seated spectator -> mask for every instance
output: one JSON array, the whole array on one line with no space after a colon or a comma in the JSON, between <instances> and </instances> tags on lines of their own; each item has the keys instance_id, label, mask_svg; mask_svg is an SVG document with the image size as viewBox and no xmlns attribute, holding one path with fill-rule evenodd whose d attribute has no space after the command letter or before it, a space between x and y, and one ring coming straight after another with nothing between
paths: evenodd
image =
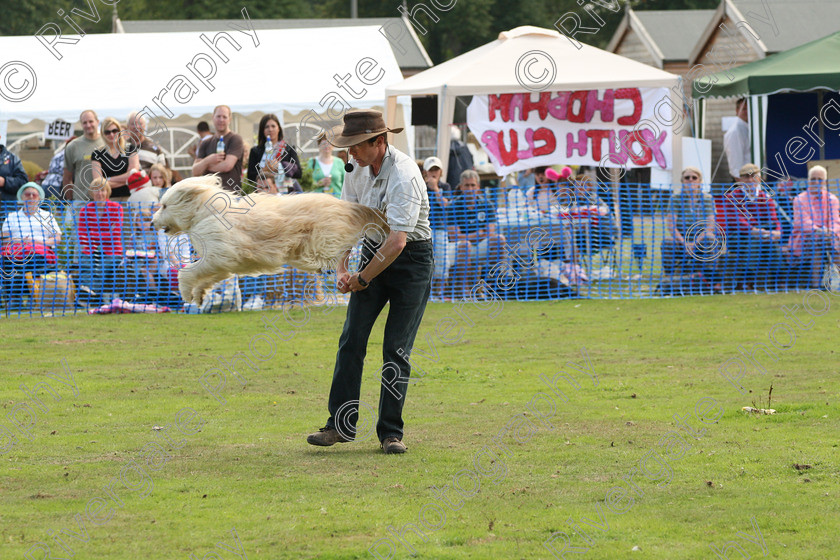
<instances>
[{"instance_id":1,"label":"seated spectator","mask_svg":"<svg viewBox=\"0 0 840 560\"><path fill-rule=\"evenodd\" d=\"M823 262L826 255L836 263L840 263L840 202L836 196L826 190L827 171L824 167L817 165L808 170L808 189L796 196L793 202L794 221L793 230L789 243L793 264L807 264L810 269L810 287L819 289Z\"/></svg>"},{"instance_id":2,"label":"seated spectator","mask_svg":"<svg viewBox=\"0 0 840 560\"><path fill-rule=\"evenodd\" d=\"M452 200L452 190L450 185L441 181L442 169L442 162L439 158L432 156L423 161L422 170L430 206L429 217L435 255L432 285L432 293L434 297L442 298L446 281L449 277L449 268L454 264L458 247L467 252L468 246L467 242L455 243L449 243L446 215ZM465 260L467 256L464 252L461 256L461 260Z\"/></svg>"},{"instance_id":3,"label":"seated spectator","mask_svg":"<svg viewBox=\"0 0 840 560\"><path fill-rule=\"evenodd\" d=\"M526 194L526 202L529 209L534 212L559 219L569 217L569 210L574 200L574 191L568 181L572 170L566 166L561 174L548 166L541 166L534 169L535 185ZM572 241L573 237L573 232L566 222L546 226L552 228L563 228L562 235L556 236L552 248L543 257L550 260L560 259L565 260L575 260ZM563 238L563 243L557 242L559 238Z\"/></svg>"},{"instance_id":4,"label":"seated spectator","mask_svg":"<svg viewBox=\"0 0 840 560\"><path fill-rule=\"evenodd\" d=\"M267 171L262 173L257 176L256 191L268 194L277 195L281 195L276 185L276 175L273 173Z\"/></svg>"},{"instance_id":5,"label":"seated spectator","mask_svg":"<svg viewBox=\"0 0 840 560\"><path fill-rule=\"evenodd\" d=\"M123 212L121 204L109 200L111 192L110 183L103 178L96 178L91 184L91 193L93 200L83 207L78 218L78 238L82 253L80 257L80 280L90 288L103 303L110 303L111 299L118 297L125 288L125 275L120 273L119 266L123 258L122 234Z\"/></svg>"},{"instance_id":6,"label":"seated spectator","mask_svg":"<svg viewBox=\"0 0 840 560\"><path fill-rule=\"evenodd\" d=\"M108 179L109 186L115 200L127 200L130 194L128 180L132 169L140 169L140 159L138 154L134 153L130 155L126 153L125 137L122 133L122 128L118 121L112 117L106 117L101 124L101 133L105 143L105 147L94 150L91 155L91 162L94 179L100 177Z\"/></svg>"},{"instance_id":7,"label":"seated spectator","mask_svg":"<svg viewBox=\"0 0 840 560\"><path fill-rule=\"evenodd\" d=\"M263 171L258 175L256 185L256 191L280 196L290 194L299 194L303 192L302 188L297 180L286 177L281 186L277 186L278 175L269 171Z\"/></svg>"},{"instance_id":8,"label":"seated spectator","mask_svg":"<svg viewBox=\"0 0 840 560\"><path fill-rule=\"evenodd\" d=\"M239 282L242 298L245 302L242 307L243 310L256 310L261 309L269 302L268 292L270 283L272 288L276 288L278 276L261 275L257 277L243 276L239 277ZM276 182L277 175L267 170L263 170L257 174L256 192L279 196L291 194L298 194L303 191L297 181L289 178L285 179L287 186L283 188L283 192L277 187ZM299 289L291 290L294 284L294 272L288 272L281 275L292 292L301 293ZM315 278L304 273L304 279ZM291 191L287 190L291 181ZM298 281L302 273L298 272Z\"/></svg>"},{"instance_id":9,"label":"seated spectator","mask_svg":"<svg viewBox=\"0 0 840 560\"><path fill-rule=\"evenodd\" d=\"M777 204L777 210L782 228L782 243L787 244L792 233L793 221L793 200L801 191L801 186L795 181L789 177L784 177L776 182L773 187L775 190L775 200Z\"/></svg>"},{"instance_id":10,"label":"seated spectator","mask_svg":"<svg viewBox=\"0 0 840 560\"><path fill-rule=\"evenodd\" d=\"M560 192L565 185L561 186L557 180L552 181L547 175L550 168L546 166L539 166L534 169L534 175L535 185L526 192L527 203L532 210L555 216L559 215L560 209L559 202Z\"/></svg>"},{"instance_id":11,"label":"seated spectator","mask_svg":"<svg viewBox=\"0 0 840 560\"><path fill-rule=\"evenodd\" d=\"M191 263L191 246L188 234L182 233L172 236L165 234L161 228L156 232L157 242L157 267L158 303L174 307L184 304L180 298L178 280L178 271Z\"/></svg>"},{"instance_id":12,"label":"seated spectator","mask_svg":"<svg viewBox=\"0 0 840 560\"><path fill-rule=\"evenodd\" d=\"M532 187L536 185L535 181L534 168L528 168L530 169L521 170L517 172L517 186L524 194Z\"/></svg>"},{"instance_id":13,"label":"seated spectator","mask_svg":"<svg viewBox=\"0 0 840 560\"><path fill-rule=\"evenodd\" d=\"M43 198L44 192L40 186L29 181L19 188L16 199L23 204L21 210L9 214L3 223L0 232L2 247L0 251L0 270L2 274L3 294L7 311L19 310L23 309L23 294L27 292L25 275L28 271L35 277L54 269L57 261L54 250L61 240L61 232L54 216L47 211L39 208Z\"/></svg>"},{"instance_id":14,"label":"seated spectator","mask_svg":"<svg viewBox=\"0 0 840 560\"><path fill-rule=\"evenodd\" d=\"M325 135L322 135L318 142L319 155L310 159L307 164L313 172L313 180L316 185L312 192L320 192L332 194L338 197L340 196L345 174L344 163L337 157L333 156L334 147L327 140Z\"/></svg>"},{"instance_id":15,"label":"seated spectator","mask_svg":"<svg viewBox=\"0 0 840 560\"><path fill-rule=\"evenodd\" d=\"M738 260L738 275L736 288L752 290L761 279L766 290L769 278L776 276L782 263L781 240L782 232L781 225L776 212L776 202L762 189L760 170L756 165L749 163L740 168L740 181L723 196L724 213L726 217L724 229L728 247Z\"/></svg>"},{"instance_id":16,"label":"seated spectator","mask_svg":"<svg viewBox=\"0 0 840 560\"><path fill-rule=\"evenodd\" d=\"M470 293L469 288L477 282L480 268L484 267L488 270L506 257L504 246L506 241L503 235L496 232L496 210L480 192L478 172L469 169L462 172L459 188L461 194L449 205L446 218L450 241L454 243L468 242L463 255L466 259L460 258L456 259L454 277L455 297L465 297Z\"/></svg>"},{"instance_id":17,"label":"seated spectator","mask_svg":"<svg viewBox=\"0 0 840 560\"><path fill-rule=\"evenodd\" d=\"M713 266L718 256L713 249L710 255L708 248L721 241L716 238L715 205L711 195L701 192L702 173L694 167L687 167L682 173L682 188L680 192L671 195L666 213L665 224L667 238L662 241L661 246L662 267L664 274L671 276L681 269L685 272L692 273L694 277L701 277L713 284L714 290L718 292L723 291ZM703 273L694 273L695 269L701 269Z\"/></svg>"},{"instance_id":18,"label":"seated spectator","mask_svg":"<svg viewBox=\"0 0 840 560\"><path fill-rule=\"evenodd\" d=\"M145 171L135 171L129 179L129 186L132 191L126 206L129 214L132 234L130 241L132 248L139 251L147 257L142 258L140 267L147 286L151 290L157 290L158 285L154 260L147 255L154 254L157 242L155 232L151 225L151 221L153 214L157 209L160 198L165 190L171 186L171 171L163 165L156 163L150 167L148 177Z\"/></svg>"},{"instance_id":19,"label":"seated spectator","mask_svg":"<svg viewBox=\"0 0 840 560\"><path fill-rule=\"evenodd\" d=\"M613 225L611 213L608 206L597 194L598 184L590 175L580 174L575 177L572 183L574 193L568 213L570 217L588 219L589 225L589 238L590 248L595 251L612 245ZM580 250L586 249L586 232L578 232L577 239Z\"/></svg>"},{"instance_id":20,"label":"seated spectator","mask_svg":"<svg viewBox=\"0 0 840 560\"><path fill-rule=\"evenodd\" d=\"M297 179L302 178L302 171L298 156L294 148L284 140L282 127L277 116L273 114L267 114L261 118L258 130L258 143L249 152L247 171L247 179L256 183L258 175L261 171L271 172L276 175L275 182L278 186L282 186L286 178Z\"/></svg>"}]
</instances>

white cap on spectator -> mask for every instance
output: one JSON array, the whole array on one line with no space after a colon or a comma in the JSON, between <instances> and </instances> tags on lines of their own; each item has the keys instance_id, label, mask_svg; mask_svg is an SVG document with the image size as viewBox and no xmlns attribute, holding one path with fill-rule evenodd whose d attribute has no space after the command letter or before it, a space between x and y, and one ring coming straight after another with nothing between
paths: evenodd
<instances>
[{"instance_id":1,"label":"white cap on spectator","mask_svg":"<svg viewBox=\"0 0 840 560\"><path fill-rule=\"evenodd\" d=\"M424 161L423 167L424 171L429 171L435 167L442 169L442 161L438 157L432 156Z\"/></svg>"}]
</instances>

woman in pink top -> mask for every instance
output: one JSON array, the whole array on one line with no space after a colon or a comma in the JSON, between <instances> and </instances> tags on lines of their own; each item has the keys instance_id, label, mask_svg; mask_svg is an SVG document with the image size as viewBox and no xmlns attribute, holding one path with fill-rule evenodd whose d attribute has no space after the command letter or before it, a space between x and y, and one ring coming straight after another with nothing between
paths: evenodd
<instances>
[{"instance_id":1,"label":"woman in pink top","mask_svg":"<svg viewBox=\"0 0 840 560\"><path fill-rule=\"evenodd\" d=\"M840 202L836 196L826 190L827 170L821 166L814 166L809 171L808 177L809 181L808 188L793 199L794 220L793 230L789 243L790 251L795 263L810 262L810 279L812 288L819 288L824 254L828 251L835 262L840 262Z\"/></svg>"},{"instance_id":2,"label":"woman in pink top","mask_svg":"<svg viewBox=\"0 0 840 560\"><path fill-rule=\"evenodd\" d=\"M121 204L109 200L111 191L108 181L103 178L98 178L91 182L91 194L93 201L85 205L81 210L78 221L78 236L82 251L80 258L81 280L100 297L110 294L107 298L103 298L103 303L109 303L113 297L118 297L125 286L125 278L119 278L119 266L123 258L122 234L123 212Z\"/></svg>"}]
</instances>

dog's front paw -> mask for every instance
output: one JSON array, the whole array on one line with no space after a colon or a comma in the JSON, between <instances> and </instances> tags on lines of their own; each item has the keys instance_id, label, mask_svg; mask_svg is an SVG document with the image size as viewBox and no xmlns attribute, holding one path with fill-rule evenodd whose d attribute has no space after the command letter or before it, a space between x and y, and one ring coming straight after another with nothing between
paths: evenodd
<instances>
[{"instance_id":1,"label":"dog's front paw","mask_svg":"<svg viewBox=\"0 0 840 560\"><path fill-rule=\"evenodd\" d=\"M209 290L205 288L201 288L195 287L192 292L191 297L191 302L200 307L203 303L206 295Z\"/></svg>"},{"instance_id":2,"label":"dog's front paw","mask_svg":"<svg viewBox=\"0 0 840 560\"><path fill-rule=\"evenodd\" d=\"M192 294L193 290L191 286L188 285L184 282L179 282L179 292L181 298L184 303L190 303L192 300Z\"/></svg>"}]
</instances>

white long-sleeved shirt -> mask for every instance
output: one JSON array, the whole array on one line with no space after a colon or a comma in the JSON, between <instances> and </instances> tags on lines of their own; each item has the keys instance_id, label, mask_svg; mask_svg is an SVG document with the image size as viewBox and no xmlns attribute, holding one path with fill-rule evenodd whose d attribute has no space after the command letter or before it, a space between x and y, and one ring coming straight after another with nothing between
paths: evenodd
<instances>
[{"instance_id":1,"label":"white long-sleeved shirt","mask_svg":"<svg viewBox=\"0 0 840 560\"><path fill-rule=\"evenodd\" d=\"M724 148L727 158L730 176L734 178L739 178L740 170L746 163L751 163L750 146L750 131L748 123L738 117L736 124L727 131L724 136Z\"/></svg>"}]
</instances>

